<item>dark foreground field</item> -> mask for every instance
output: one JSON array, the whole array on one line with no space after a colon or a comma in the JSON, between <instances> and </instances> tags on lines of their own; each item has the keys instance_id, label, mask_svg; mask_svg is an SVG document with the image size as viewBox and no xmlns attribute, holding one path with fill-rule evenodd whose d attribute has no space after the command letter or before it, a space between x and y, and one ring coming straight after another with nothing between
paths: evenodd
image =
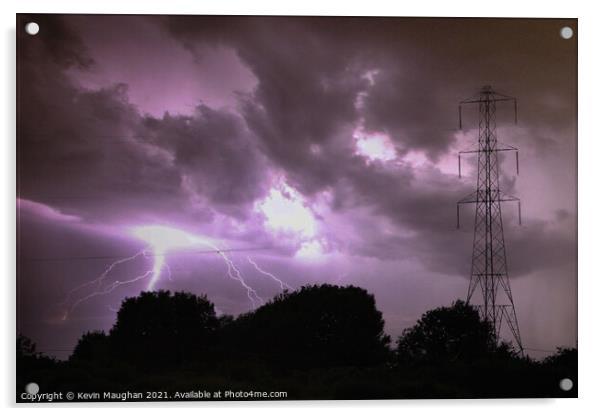
<instances>
[{"instance_id":1,"label":"dark foreground field","mask_svg":"<svg viewBox=\"0 0 602 416\"><path fill-rule=\"evenodd\" d=\"M19 336L17 342L17 401L107 401L168 400L254 400L483 398L538 397L577 397L577 350L561 349L541 362L522 357L505 344L496 344L492 328L480 319L477 310L459 300L450 306L428 311L391 346L390 338L384 334L382 315L375 307L374 298L361 288L324 285L305 287L295 292L283 294L254 311L235 318L228 316L217 317L212 303L205 298L186 293L147 292L123 302L114 325L108 334L97 332L84 333L68 361L57 361L36 352L35 347L25 336ZM32 381L39 385L38 396L24 394L26 385ZM559 388L559 381L569 377L575 385L568 393Z\"/></svg>"}]
</instances>

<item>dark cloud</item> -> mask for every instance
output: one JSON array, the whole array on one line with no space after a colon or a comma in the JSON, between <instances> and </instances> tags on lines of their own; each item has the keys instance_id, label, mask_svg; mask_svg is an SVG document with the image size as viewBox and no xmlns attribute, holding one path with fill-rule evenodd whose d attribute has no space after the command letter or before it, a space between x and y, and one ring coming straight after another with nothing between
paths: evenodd
<instances>
[{"instance_id":1,"label":"dark cloud","mask_svg":"<svg viewBox=\"0 0 602 416\"><path fill-rule=\"evenodd\" d=\"M18 65L26 64L26 60L30 62L34 60L38 63L52 63L64 69L71 67L89 68L94 64L94 60L89 54L87 48L72 26L68 23L68 19L57 15L30 15L20 14L18 18L18 29L24 28L28 22L37 22L42 29L41 36L30 36L23 30L17 30L18 52L20 56Z\"/></svg>"},{"instance_id":2,"label":"dark cloud","mask_svg":"<svg viewBox=\"0 0 602 416\"><path fill-rule=\"evenodd\" d=\"M453 202L471 191L469 186L436 169L423 171L419 180L410 162L392 168L382 163L367 164L355 151L353 133L356 128L387 133L395 143L399 155L422 150L428 157L438 159L454 144L455 101L473 88L468 85L487 73L492 80L515 80L518 85L533 77L530 67L520 63L517 69L505 61L517 62L513 55L536 61L535 70L554 58L548 57L550 49L522 41L555 25L555 21L532 25L525 21L489 21L487 39L472 39L471 33L485 30L480 20L410 20L403 23L394 19L222 18L157 18L194 53L202 53L204 44L233 47L258 80L254 92L240 95L240 115L199 105L192 115L143 116L129 101L127 86L118 84L99 90L83 90L68 79L64 69L93 62L80 39L60 18L47 18L48 27L62 42L38 46L38 52L54 57L41 67L26 47L22 61L23 75L31 86L21 94L25 109L20 126L20 165L29 167L20 176L20 195L96 220L103 218L175 218L208 221L216 211L241 219L248 216L253 203L267 193L268 165L281 170L289 183L310 198L324 191L332 194L332 209L344 214L346 207L366 206L373 215L387 217L400 232L413 232L440 253L449 242L447 235L454 218ZM363 230L364 241L350 251L385 258L418 255L410 248L423 245L407 237L388 238ZM487 46L501 48L499 56L488 54L476 62L477 51ZM515 192L515 177L501 176L508 193ZM542 77L552 84L558 77L547 70ZM509 77L503 71L521 70L524 76ZM557 120L559 104L552 104L552 118ZM437 261L432 258L424 262L438 270ZM547 34L540 42L553 42ZM537 130L537 119L530 128Z\"/></svg>"},{"instance_id":3,"label":"dark cloud","mask_svg":"<svg viewBox=\"0 0 602 416\"><path fill-rule=\"evenodd\" d=\"M39 21L49 33L58 37L50 43L29 44L20 51L20 115L18 123L19 135L19 196L46 203L95 221L110 219L116 221L127 218L131 221L163 217L206 221L214 211L240 216L264 190L265 173L251 135L241 118L225 110L216 110L200 105L192 116L173 116L166 113L162 119L141 115L137 108L129 102L127 85L117 83L98 90L86 90L71 81L65 71L74 66L92 62L81 42L60 17L46 16Z\"/></svg>"},{"instance_id":4,"label":"dark cloud","mask_svg":"<svg viewBox=\"0 0 602 416\"><path fill-rule=\"evenodd\" d=\"M433 299L424 300L436 274L448 277L439 297L459 294L457 276L469 276L473 212L467 208L462 212L462 230L456 231L455 202L472 191L476 178L457 179L455 151L475 146L476 108L464 110L465 135L457 133L457 103L487 84L519 98L519 127L513 127L512 107L499 107L497 122L501 141L523 148L520 179L512 174L513 160L502 158L501 185L506 192L526 199L525 227L514 225L514 207L503 206L511 276L552 275L551 283L574 277L561 275L576 261L574 223L576 217L574 178L576 174L576 42L561 39L557 31L574 20L542 19L447 19L228 17L211 16L137 17L136 28L178 40L196 59L181 74L200 73L211 50L234 51L241 66L250 73L242 91L227 91L237 97L237 108L217 108L201 102L189 113L144 114L144 97L153 97L152 109L161 108L160 91L170 90L170 85L152 86L153 72L147 74L137 86L127 85L116 74L123 74L119 52L112 49L119 36L95 38L91 44L113 50L102 64L118 68L106 73L116 75L100 88L86 88L78 81L100 64L78 28L94 17L20 16L19 25L34 18L48 36L28 37L19 31L18 197L45 204L46 216L81 216L81 223L118 225L148 222L207 226L219 238L281 247L277 261L289 261L298 247L281 236L268 233L253 206L264 198L280 176L304 197L306 206L314 209L324 247L354 262L359 258L385 274L378 279L359 278L355 269L350 280L368 286L388 302L388 313L400 313L388 287L400 287L414 314ZM382 133L393 142L397 158L393 161L369 161L357 152L355 133L368 135ZM127 60L137 71L146 61L161 62L167 42L155 52L144 44L144 58ZM233 304L241 299L225 295L214 286L193 281L194 270L186 283ZM46 251L31 242L48 224L30 229L26 249L32 252ZM303 284L312 278L287 264L280 268ZM127 22L128 17L104 17L101 25L107 29ZM325 265L314 274L328 281L333 271ZM54 233L58 238L78 242L84 237ZM145 36L135 36L126 50L133 51ZM464 162L469 175L477 162L473 158ZM405 278L411 272L412 283L385 280ZM246 73L237 67L227 78ZM29 268L27 274L38 277L41 271ZM176 90L186 90L187 80L183 79ZM130 89L139 88L135 105ZM394 261L408 267L397 270ZM73 251L75 243L63 247Z\"/></svg>"},{"instance_id":5,"label":"dark cloud","mask_svg":"<svg viewBox=\"0 0 602 416\"><path fill-rule=\"evenodd\" d=\"M566 141L566 135L544 136L540 129L551 125L570 130L575 115L568 109L574 109L575 84L566 80L575 79L575 42L564 42L557 34L564 20L494 19L441 19L285 18L251 17L233 19L219 18L175 18L165 21L171 33L194 52L202 42L223 43L234 48L258 79L256 91L244 98L242 110L248 125L256 134L269 158L282 168L293 185L309 196L321 191L332 191L335 210L361 205L369 207L373 214L389 217L399 230L417 233L415 238L395 236L387 238L362 228L362 246L353 248L355 252L385 258L412 256L423 257L426 264L437 270L447 269L454 274L466 263L450 233L450 227L455 221L454 202L470 192L471 188L450 175L432 169L416 181L414 168L388 169L377 164L369 165L354 155L352 130L361 123L367 131L388 133L395 143L399 155L418 150L436 161L456 143L457 101L476 94L482 84L491 84L519 96L522 125L529 127L534 143ZM557 241L561 247L575 243L562 234L550 238L543 223L529 234L527 246L546 247ZM499 106L498 126L510 125L513 121L512 106ZM508 194L516 193L516 177L503 173L501 183ZM465 109L465 124L475 126L477 109ZM548 256L529 256L528 262L536 267L547 263ZM361 107L356 104L360 94L364 96Z\"/></svg>"},{"instance_id":6,"label":"dark cloud","mask_svg":"<svg viewBox=\"0 0 602 416\"><path fill-rule=\"evenodd\" d=\"M146 140L163 149L168 151L174 156L171 162L186 179L188 188L197 195L202 196L215 208L235 216L244 217L254 201L265 194L265 186L266 172L259 167L266 164L256 150L256 140L239 117L231 113L212 109L203 105L199 105L193 116L172 116L167 114L161 119L145 117L141 131Z\"/></svg>"}]
</instances>

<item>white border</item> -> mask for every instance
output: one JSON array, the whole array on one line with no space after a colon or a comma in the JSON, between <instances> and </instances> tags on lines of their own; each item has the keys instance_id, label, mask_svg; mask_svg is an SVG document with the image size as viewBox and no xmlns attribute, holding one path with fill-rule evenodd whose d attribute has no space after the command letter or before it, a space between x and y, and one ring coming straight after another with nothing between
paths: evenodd
<instances>
[{"instance_id":1,"label":"white border","mask_svg":"<svg viewBox=\"0 0 602 416\"><path fill-rule=\"evenodd\" d=\"M0 405L10 407L14 400L14 338L15 208L15 12L84 13L186 14L357 15L523 17L562 17L579 18L579 291L579 400L514 400L349 402L223 403L173 403L144 405L146 413L164 413L166 408L173 407L179 411L196 406L195 412L228 413L255 415L270 413L305 414L309 412L329 412L342 407L347 414L363 414L371 410L398 415L400 411L408 414L435 415L473 414L506 415L510 412L527 410L565 416L569 412L588 414L601 406L596 401L600 384L601 326L598 319L602 277L598 263L600 256L600 216L599 193L602 188L598 179L602 175L600 161L602 134L597 123L600 116L601 81L602 67L600 55L602 16L594 2L562 1L530 2L518 0L506 0L497 2L443 1L399 2L373 0L364 2L309 0L293 3L280 1L254 0L189 1L173 0L160 2L142 1L104 0L98 2L29 0L18 4L2 2L3 40L1 44L3 61L2 74L1 125L3 129L0 175L3 199L1 207L0 228L3 232L0 249L0 262L3 266L2 281L2 326L0 346L2 374L0 378ZM84 406L93 414L105 413L107 407L118 408L110 411L127 411L138 404L106 405L44 405L43 413L58 414L73 411L81 413ZM26 406L26 412L34 410Z\"/></svg>"}]
</instances>

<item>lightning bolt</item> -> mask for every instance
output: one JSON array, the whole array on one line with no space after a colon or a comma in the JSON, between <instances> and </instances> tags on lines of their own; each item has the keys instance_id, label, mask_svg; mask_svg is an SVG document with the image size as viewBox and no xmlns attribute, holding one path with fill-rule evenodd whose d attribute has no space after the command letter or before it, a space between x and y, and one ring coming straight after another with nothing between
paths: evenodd
<instances>
[{"instance_id":1,"label":"lightning bolt","mask_svg":"<svg viewBox=\"0 0 602 416\"><path fill-rule=\"evenodd\" d=\"M165 262L164 265L165 270L167 273L167 277L169 281L173 281L173 274L171 268L167 262Z\"/></svg>"},{"instance_id":2,"label":"lightning bolt","mask_svg":"<svg viewBox=\"0 0 602 416\"><path fill-rule=\"evenodd\" d=\"M95 285L96 287L93 292L85 296L79 298L72 302L61 319L66 320L73 311L76 308L82 303L95 297L109 294L121 286L131 284L144 279L150 276L161 273L161 270L164 266L167 270L171 279L171 271L165 262L159 261L155 261L152 269L148 270L142 274L130 279L124 280L116 280L101 289L102 284L107 278L109 274L117 266L134 260L142 255L148 259L148 249L144 249L131 256L120 259L112 263L95 279L80 285L70 291L62 305L68 305L72 296L77 292L87 287Z\"/></svg>"},{"instance_id":3,"label":"lightning bolt","mask_svg":"<svg viewBox=\"0 0 602 416\"><path fill-rule=\"evenodd\" d=\"M75 293L87 287L91 286L96 285L96 290L98 290L110 272L117 266L127 262L132 261L141 256L147 257L146 249L143 249L131 256L127 257L117 260L111 264L96 278L90 281L84 283L74 288L68 292L65 299L61 304L64 305L68 304Z\"/></svg>"},{"instance_id":4,"label":"lightning bolt","mask_svg":"<svg viewBox=\"0 0 602 416\"><path fill-rule=\"evenodd\" d=\"M225 252L217 246L203 238L187 234L178 230L160 228L147 229L148 234L147 238L151 246L160 247L155 249L155 261L152 276L146 290L153 290L161 275L161 271L167 264L165 260L165 256L164 252L168 249L169 243L157 238L157 234L165 233L167 237L171 237L172 243L175 247L187 247L201 245L207 247L212 251L219 255L225 263L228 277L238 282L246 292L248 298L251 303L253 308L256 308L258 303L261 304L265 302L251 286L247 283L239 269ZM171 279L171 271L167 265L168 275ZM164 246L164 250L159 249Z\"/></svg>"},{"instance_id":5,"label":"lightning bolt","mask_svg":"<svg viewBox=\"0 0 602 416\"><path fill-rule=\"evenodd\" d=\"M264 270L252 259L248 256L247 258L249 262L250 263L251 263L258 272L266 276L267 276L278 283L283 291L287 289L292 290L293 290L293 287L284 282L273 274L269 272Z\"/></svg>"},{"instance_id":6,"label":"lightning bolt","mask_svg":"<svg viewBox=\"0 0 602 416\"><path fill-rule=\"evenodd\" d=\"M156 253L155 251L153 267L151 277L148 285L146 290L153 291L156 283L160 278L162 269L165 264L165 254L161 253Z\"/></svg>"},{"instance_id":7,"label":"lightning bolt","mask_svg":"<svg viewBox=\"0 0 602 416\"><path fill-rule=\"evenodd\" d=\"M235 265L229 257L222 251L218 249L218 253L222 258L225 262L227 266L227 273L230 278L238 281L244 289L246 289L248 298L251 302L253 306L253 310L257 306L256 302L259 302L261 304L265 302L257 293L253 288L248 285L242 276L241 272Z\"/></svg>"},{"instance_id":8,"label":"lightning bolt","mask_svg":"<svg viewBox=\"0 0 602 416\"><path fill-rule=\"evenodd\" d=\"M226 266L226 273L228 277L238 282L245 291L248 298L254 308L265 302L263 298L259 296L256 290L250 286L244 278L240 270L226 253L220 248L204 239L184 233L178 230L160 227L151 228L151 233L145 238L141 233L141 238L149 243L147 247L131 256L120 259L112 263L96 278L72 289L67 295L63 305L70 305L64 315L63 320L67 319L74 309L84 302L96 297L106 295L122 286L131 284L149 278L147 289L152 292L164 271L171 282L173 276L172 271L166 260L166 252L177 248L188 247L200 244L210 248L214 252L220 256ZM153 257L153 263L151 268L143 273L133 278L125 280L116 280L103 287L103 283L107 280L110 273L118 266L136 259L141 256L148 258ZM94 287L94 292L70 302L77 292L89 287ZM262 270L261 272L281 282L281 288L284 283L272 275Z\"/></svg>"},{"instance_id":9,"label":"lightning bolt","mask_svg":"<svg viewBox=\"0 0 602 416\"><path fill-rule=\"evenodd\" d=\"M117 313L119 312L119 308L116 308L110 305L107 305L107 309L112 312Z\"/></svg>"},{"instance_id":10,"label":"lightning bolt","mask_svg":"<svg viewBox=\"0 0 602 416\"><path fill-rule=\"evenodd\" d=\"M112 292L119 287L125 285L131 284L146 278L152 274L154 270L148 270L143 274L127 280L122 281L116 280L105 288L101 290L96 291L90 294L79 299L73 303L68 311L65 315L63 319L65 320L72 311L79 305L83 302L95 297L108 294Z\"/></svg>"}]
</instances>

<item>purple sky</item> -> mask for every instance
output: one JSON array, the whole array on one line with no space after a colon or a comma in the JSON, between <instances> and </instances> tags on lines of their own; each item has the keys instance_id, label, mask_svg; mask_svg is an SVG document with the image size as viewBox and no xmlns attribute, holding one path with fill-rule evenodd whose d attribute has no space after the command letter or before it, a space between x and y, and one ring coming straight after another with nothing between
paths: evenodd
<instances>
[{"instance_id":1,"label":"purple sky","mask_svg":"<svg viewBox=\"0 0 602 416\"><path fill-rule=\"evenodd\" d=\"M457 178L457 151L474 147L476 114L465 112L464 131L457 131L457 103L487 84L519 99L519 126L512 125L512 108L498 110L498 140L521 148L521 175L515 177L513 159L502 160L502 188L522 199L523 227L517 225L515 205L503 206L509 269L524 346L539 349L576 345L576 39L563 40L558 33L563 26L577 27L575 20L457 19L77 16L20 15L19 23L35 20L42 28L35 38L18 31L18 164L19 246L18 329L54 355L65 357L83 330L109 329L121 300L150 287L206 293L221 313L238 314L256 305L282 291L275 277L294 288L310 283L355 284L374 293L390 334L396 336L427 310L466 296L471 255L473 207L462 207L462 230L455 230L455 203L475 187L474 160L465 159L462 179ZM101 274L111 263L147 248L147 254L116 265L105 277ZM227 252L227 258L202 252L212 247L261 250ZM85 299L98 288L107 293ZM102 276L97 285L80 286Z\"/></svg>"}]
</instances>

